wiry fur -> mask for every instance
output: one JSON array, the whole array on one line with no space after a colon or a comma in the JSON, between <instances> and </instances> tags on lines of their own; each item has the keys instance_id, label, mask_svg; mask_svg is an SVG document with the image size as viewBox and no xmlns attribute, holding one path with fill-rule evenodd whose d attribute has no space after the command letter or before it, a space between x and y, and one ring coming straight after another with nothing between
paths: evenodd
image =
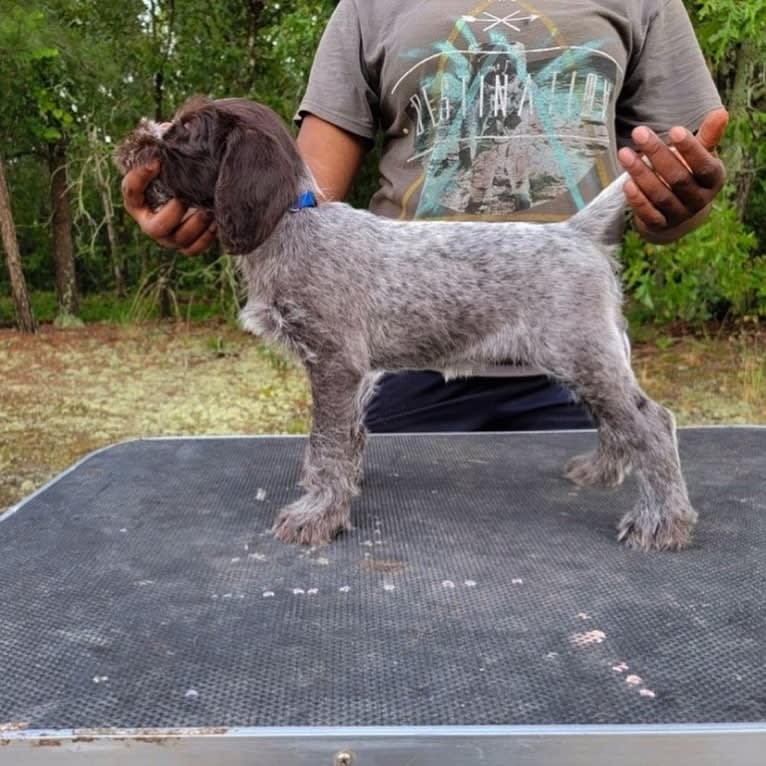
<instances>
[{"instance_id":1,"label":"wiry fur","mask_svg":"<svg viewBox=\"0 0 766 766\"><path fill-rule=\"evenodd\" d=\"M696 519L681 472L673 416L643 393L631 370L624 342L620 287L612 254L624 213L623 178L610 185L591 205L568 221L558 224L419 222L392 221L334 202L292 213L287 207L314 183L280 120L263 106L233 99L214 102L194 102L160 135L143 123L118 151L122 171L146 161L148 142L163 165L155 194L177 196L189 204L214 209L222 241L240 258L248 298L240 318L245 329L288 348L307 367L313 399L313 418L302 478L305 495L279 513L274 530L282 540L314 545L326 543L350 526L350 503L359 486L365 435L362 416L380 371L430 369L466 373L479 366L511 360L534 365L571 387L593 412L598 424L599 444L594 453L570 460L565 475L581 486L618 485L632 465L637 475L641 499L619 524L619 538L632 548L671 550L686 547Z\"/></svg>"}]
</instances>

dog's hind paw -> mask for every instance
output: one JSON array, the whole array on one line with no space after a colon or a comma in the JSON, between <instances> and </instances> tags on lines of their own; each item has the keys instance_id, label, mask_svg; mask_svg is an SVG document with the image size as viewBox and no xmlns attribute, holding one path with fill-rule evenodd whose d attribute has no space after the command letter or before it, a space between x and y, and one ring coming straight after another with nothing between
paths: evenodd
<instances>
[{"instance_id":1,"label":"dog's hind paw","mask_svg":"<svg viewBox=\"0 0 766 766\"><path fill-rule=\"evenodd\" d=\"M338 534L351 529L348 503L336 503L328 505L326 500L313 494L309 493L294 503L285 507L279 514L272 529L276 537L284 542L313 546L319 546L331 543Z\"/></svg>"},{"instance_id":2,"label":"dog's hind paw","mask_svg":"<svg viewBox=\"0 0 766 766\"><path fill-rule=\"evenodd\" d=\"M564 476L579 486L584 487L612 487L620 485L631 470L628 461L615 458L608 458L602 453L596 451L574 457L566 463Z\"/></svg>"},{"instance_id":3,"label":"dog's hind paw","mask_svg":"<svg viewBox=\"0 0 766 766\"><path fill-rule=\"evenodd\" d=\"M688 510L668 516L649 515L632 512L625 515L618 526L618 540L631 549L644 552L653 551L677 551L686 548L690 543L692 530L696 522L697 514L690 506Z\"/></svg>"}]
</instances>

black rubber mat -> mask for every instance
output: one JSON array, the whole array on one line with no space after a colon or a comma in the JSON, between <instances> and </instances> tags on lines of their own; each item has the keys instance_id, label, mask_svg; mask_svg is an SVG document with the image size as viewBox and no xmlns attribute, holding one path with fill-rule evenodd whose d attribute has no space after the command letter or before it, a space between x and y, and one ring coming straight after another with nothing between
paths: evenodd
<instances>
[{"instance_id":1,"label":"black rubber mat","mask_svg":"<svg viewBox=\"0 0 766 766\"><path fill-rule=\"evenodd\" d=\"M560 476L566 457L593 446L593 433L382 437L371 439L363 495L354 502L355 530L327 548L309 550L278 543L267 531L281 504L296 497L303 440L286 438L137 441L92 456L0 522L0 722L40 729L87 727L306 726L757 722L766 718L766 429L682 430L681 451L692 500L701 514L693 549L677 554L637 554L615 543L615 523L636 497L634 480L617 490L577 490Z\"/></svg>"}]
</instances>

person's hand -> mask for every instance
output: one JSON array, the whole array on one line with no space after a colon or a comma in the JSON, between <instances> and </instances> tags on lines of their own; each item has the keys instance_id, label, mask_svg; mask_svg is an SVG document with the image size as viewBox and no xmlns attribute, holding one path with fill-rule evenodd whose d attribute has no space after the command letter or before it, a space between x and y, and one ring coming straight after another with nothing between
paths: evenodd
<instances>
[{"instance_id":1,"label":"person's hand","mask_svg":"<svg viewBox=\"0 0 766 766\"><path fill-rule=\"evenodd\" d=\"M633 209L636 228L645 239L657 243L672 242L700 225L709 213L713 200L723 186L726 178L725 168L715 152L728 124L728 113L724 108L708 113L696 136L684 127L674 127L669 131L670 146L666 145L652 130L644 126L634 129L632 137L639 154L629 148L621 149L618 156L621 163L632 178L625 185L626 198Z\"/></svg>"},{"instance_id":2,"label":"person's hand","mask_svg":"<svg viewBox=\"0 0 766 766\"><path fill-rule=\"evenodd\" d=\"M122 182L123 203L128 214L136 220L143 232L164 247L177 250L186 255L192 256L203 252L214 241L216 234L216 225L211 212L187 209L178 199L172 199L155 212L148 207L145 200L145 191L150 182L159 174L160 164L156 161L147 165L135 168L126 174Z\"/></svg>"}]
</instances>

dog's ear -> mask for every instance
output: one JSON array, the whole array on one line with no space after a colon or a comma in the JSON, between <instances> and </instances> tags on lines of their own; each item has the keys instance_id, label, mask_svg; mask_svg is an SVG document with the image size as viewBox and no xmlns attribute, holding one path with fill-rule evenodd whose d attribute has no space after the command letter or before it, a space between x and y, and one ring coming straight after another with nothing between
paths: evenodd
<instances>
[{"instance_id":1,"label":"dog's ear","mask_svg":"<svg viewBox=\"0 0 766 766\"><path fill-rule=\"evenodd\" d=\"M220 163L215 193L214 211L220 241L231 254L246 254L260 245L271 235L281 218L296 201L298 194L298 164L282 140L269 131L255 130L239 123L229 131Z\"/></svg>"}]
</instances>

